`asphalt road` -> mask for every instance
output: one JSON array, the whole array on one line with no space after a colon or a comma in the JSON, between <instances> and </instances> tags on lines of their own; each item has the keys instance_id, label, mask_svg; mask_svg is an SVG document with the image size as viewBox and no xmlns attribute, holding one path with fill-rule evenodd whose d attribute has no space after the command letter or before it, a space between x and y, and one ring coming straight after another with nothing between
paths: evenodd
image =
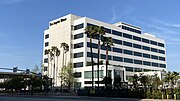
<instances>
[{"instance_id":1,"label":"asphalt road","mask_svg":"<svg viewBox=\"0 0 180 101\"><path fill-rule=\"evenodd\" d=\"M122 98L111 98L95 97L89 97L73 96L27 96L11 95L0 95L0 101L141 101L140 99L136 99Z\"/></svg>"}]
</instances>

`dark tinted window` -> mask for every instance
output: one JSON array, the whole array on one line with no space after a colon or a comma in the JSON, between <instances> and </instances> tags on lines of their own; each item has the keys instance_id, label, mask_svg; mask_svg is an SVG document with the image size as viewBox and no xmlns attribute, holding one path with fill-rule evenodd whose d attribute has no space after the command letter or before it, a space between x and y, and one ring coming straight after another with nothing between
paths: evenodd
<instances>
[{"instance_id":1,"label":"dark tinted window","mask_svg":"<svg viewBox=\"0 0 180 101\"><path fill-rule=\"evenodd\" d=\"M123 58L121 57L113 56L113 60L116 61L118 61L123 62Z\"/></svg>"},{"instance_id":2,"label":"dark tinted window","mask_svg":"<svg viewBox=\"0 0 180 101\"><path fill-rule=\"evenodd\" d=\"M44 71L47 71L48 69L48 67L44 67Z\"/></svg>"},{"instance_id":3,"label":"dark tinted window","mask_svg":"<svg viewBox=\"0 0 180 101\"><path fill-rule=\"evenodd\" d=\"M49 46L49 42L45 42L45 47Z\"/></svg>"},{"instance_id":4,"label":"dark tinted window","mask_svg":"<svg viewBox=\"0 0 180 101\"><path fill-rule=\"evenodd\" d=\"M134 64L142 64L142 61L140 60L134 60Z\"/></svg>"},{"instance_id":5,"label":"dark tinted window","mask_svg":"<svg viewBox=\"0 0 180 101\"><path fill-rule=\"evenodd\" d=\"M122 53L122 49L113 47L113 52Z\"/></svg>"},{"instance_id":6,"label":"dark tinted window","mask_svg":"<svg viewBox=\"0 0 180 101\"><path fill-rule=\"evenodd\" d=\"M101 44L101 49L104 50L106 50L106 46L102 46ZM108 51L111 51L111 47L108 47Z\"/></svg>"},{"instance_id":7,"label":"dark tinted window","mask_svg":"<svg viewBox=\"0 0 180 101\"><path fill-rule=\"evenodd\" d=\"M98 54L97 53L93 53L92 56L93 54L93 58L98 58ZM90 52L87 52L87 57L91 57L91 54Z\"/></svg>"},{"instance_id":8,"label":"dark tinted window","mask_svg":"<svg viewBox=\"0 0 180 101\"><path fill-rule=\"evenodd\" d=\"M74 39L78 39L83 37L83 33L78 34L74 35Z\"/></svg>"},{"instance_id":9,"label":"dark tinted window","mask_svg":"<svg viewBox=\"0 0 180 101\"><path fill-rule=\"evenodd\" d=\"M45 39L49 38L49 34L46 34L45 37Z\"/></svg>"},{"instance_id":10,"label":"dark tinted window","mask_svg":"<svg viewBox=\"0 0 180 101\"><path fill-rule=\"evenodd\" d=\"M114 30L112 30L112 34L115 35L122 36L122 33Z\"/></svg>"},{"instance_id":11,"label":"dark tinted window","mask_svg":"<svg viewBox=\"0 0 180 101\"><path fill-rule=\"evenodd\" d=\"M128 50L124 50L124 54L132 55L132 51Z\"/></svg>"},{"instance_id":12,"label":"dark tinted window","mask_svg":"<svg viewBox=\"0 0 180 101\"><path fill-rule=\"evenodd\" d=\"M152 53L153 52L157 52L158 50L154 48L151 48Z\"/></svg>"},{"instance_id":13,"label":"dark tinted window","mask_svg":"<svg viewBox=\"0 0 180 101\"><path fill-rule=\"evenodd\" d=\"M150 58L150 55L148 54L143 53L143 57L148 58Z\"/></svg>"},{"instance_id":14,"label":"dark tinted window","mask_svg":"<svg viewBox=\"0 0 180 101\"><path fill-rule=\"evenodd\" d=\"M45 58L44 61L44 63L48 63L48 58Z\"/></svg>"},{"instance_id":15,"label":"dark tinted window","mask_svg":"<svg viewBox=\"0 0 180 101\"><path fill-rule=\"evenodd\" d=\"M164 44L162 43L158 43L158 46L163 47L164 47Z\"/></svg>"},{"instance_id":16,"label":"dark tinted window","mask_svg":"<svg viewBox=\"0 0 180 101\"><path fill-rule=\"evenodd\" d=\"M74 53L74 58L84 57L83 56L83 52L79 52L81 53Z\"/></svg>"},{"instance_id":17,"label":"dark tinted window","mask_svg":"<svg viewBox=\"0 0 180 101\"><path fill-rule=\"evenodd\" d=\"M107 33L111 33L111 30L107 28L104 28L105 32Z\"/></svg>"},{"instance_id":18,"label":"dark tinted window","mask_svg":"<svg viewBox=\"0 0 180 101\"><path fill-rule=\"evenodd\" d=\"M138 56L142 57L142 53L138 52L134 52L134 56Z\"/></svg>"},{"instance_id":19,"label":"dark tinted window","mask_svg":"<svg viewBox=\"0 0 180 101\"><path fill-rule=\"evenodd\" d=\"M165 54L165 51L163 50L159 50L159 53L164 54Z\"/></svg>"},{"instance_id":20,"label":"dark tinted window","mask_svg":"<svg viewBox=\"0 0 180 101\"><path fill-rule=\"evenodd\" d=\"M123 29L133 32L140 34L141 34L141 31L139 30L134 29L126 26L122 26L122 30Z\"/></svg>"},{"instance_id":21,"label":"dark tinted window","mask_svg":"<svg viewBox=\"0 0 180 101\"><path fill-rule=\"evenodd\" d=\"M80 29L84 27L84 26L83 22L82 24L76 25L74 26L74 30L76 30Z\"/></svg>"},{"instance_id":22,"label":"dark tinted window","mask_svg":"<svg viewBox=\"0 0 180 101\"><path fill-rule=\"evenodd\" d=\"M151 66L151 63L146 61L143 61L143 65Z\"/></svg>"},{"instance_id":23,"label":"dark tinted window","mask_svg":"<svg viewBox=\"0 0 180 101\"><path fill-rule=\"evenodd\" d=\"M163 57L159 57L159 60L164 61L165 61L165 58Z\"/></svg>"},{"instance_id":24,"label":"dark tinted window","mask_svg":"<svg viewBox=\"0 0 180 101\"><path fill-rule=\"evenodd\" d=\"M83 67L83 62L77 62L79 63L74 63L74 68Z\"/></svg>"},{"instance_id":25,"label":"dark tinted window","mask_svg":"<svg viewBox=\"0 0 180 101\"><path fill-rule=\"evenodd\" d=\"M124 41L123 40L123 45L127 46L132 47L132 43Z\"/></svg>"},{"instance_id":26,"label":"dark tinted window","mask_svg":"<svg viewBox=\"0 0 180 101\"><path fill-rule=\"evenodd\" d=\"M127 33L123 33L123 37L127 38L132 39L132 35L126 34Z\"/></svg>"},{"instance_id":27,"label":"dark tinted window","mask_svg":"<svg viewBox=\"0 0 180 101\"><path fill-rule=\"evenodd\" d=\"M158 67L158 63L156 63L152 62L152 66L157 67Z\"/></svg>"},{"instance_id":28,"label":"dark tinted window","mask_svg":"<svg viewBox=\"0 0 180 101\"><path fill-rule=\"evenodd\" d=\"M106 55L102 54L101 55L101 59L106 59ZM108 59L111 60L112 60L112 59L110 55L108 55Z\"/></svg>"},{"instance_id":29,"label":"dark tinted window","mask_svg":"<svg viewBox=\"0 0 180 101\"><path fill-rule=\"evenodd\" d=\"M157 42L153 41L151 41L149 42L153 45L157 45Z\"/></svg>"},{"instance_id":30,"label":"dark tinted window","mask_svg":"<svg viewBox=\"0 0 180 101\"><path fill-rule=\"evenodd\" d=\"M92 48L98 48L98 44L92 43ZM90 47L90 43L88 41L87 43L87 47Z\"/></svg>"},{"instance_id":31,"label":"dark tinted window","mask_svg":"<svg viewBox=\"0 0 180 101\"><path fill-rule=\"evenodd\" d=\"M125 58L124 57L124 62L131 63L133 63L133 59Z\"/></svg>"},{"instance_id":32,"label":"dark tinted window","mask_svg":"<svg viewBox=\"0 0 180 101\"><path fill-rule=\"evenodd\" d=\"M80 72L77 72L73 73L73 74L75 78L79 78L82 77L82 73Z\"/></svg>"},{"instance_id":33,"label":"dark tinted window","mask_svg":"<svg viewBox=\"0 0 180 101\"><path fill-rule=\"evenodd\" d=\"M128 71L133 72L133 68L131 67L125 67L126 71Z\"/></svg>"},{"instance_id":34,"label":"dark tinted window","mask_svg":"<svg viewBox=\"0 0 180 101\"><path fill-rule=\"evenodd\" d=\"M158 56L152 55L151 54L151 59L155 59L158 60Z\"/></svg>"},{"instance_id":35,"label":"dark tinted window","mask_svg":"<svg viewBox=\"0 0 180 101\"><path fill-rule=\"evenodd\" d=\"M142 42L149 43L149 40L144 38L142 38Z\"/></svg>"},{"instance_id":36,"label":"dark tinted window","mask_svg":"<svg viewBox=\"0 0 180 101\"><path fill-rule=\"evenodd\" d=\"M159 67L166 68L166 65L164 64L159 64Z\"/></svg>"},{"instance_id":37,"label":"dark tinted window","mask_svg":"<svg viewBox=\"0 0 180 101\"><path fill-rule=\"evenodd\" d=\"M121 40L113 39L113 43L122 45L122 41Z\"/></svg>"},{"instance_id":38,"label":"dark tinted window","mask_svg":"<svg viewBox=\"0 0 180 101\"><path fill-rule=\"evenodd\" d=\"M75 44L74 45L74 49L83 47L83 42Z\"/></svg>"},{"instance_id":39,"label":"dark tinted window","mask_svg":"<svg viewBox=\"0 0 180 101\"><path fill-rule=\"evenodd\" d=\"M133 36L133 40L140 41L141 41L141 38L136 36Z\"/></svg>"},{"instance_id":40,"label":"dark tinted window","mask_svg":"<svg viewBox=\"0 0 180 101\"><path fill-rule=\"evenodd\" d=\"M143 50L147 50L150 51L150 47L144 46L143 45Z\"/></svg>"},{"instance_id":41,"label":"dark tinted window","mask_svg":"<svg viewBox=\"0 0 180 101\"><path fill-rule=\"evenodd\" d=\"M141 49L141 45L135 44L133 44L133 47L136 48Z\"/></svg>"}]
</instances>

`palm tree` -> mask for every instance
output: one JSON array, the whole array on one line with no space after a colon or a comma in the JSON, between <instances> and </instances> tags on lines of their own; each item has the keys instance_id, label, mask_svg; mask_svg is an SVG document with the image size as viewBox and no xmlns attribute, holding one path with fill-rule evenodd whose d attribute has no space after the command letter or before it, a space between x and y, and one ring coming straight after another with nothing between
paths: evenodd
<instances>
[{"instance_id":1,"label":"palm tree","mask_svg":"<svg viewBox=\"0 0 180 101\"><path fill-rule=\"evenodd\" d=\"M63 48L63 52L62 65L61 72L63 72L64 62L64 52L65 54L68 50L69 52L69 45L67 43L63 42L62 42L60 47ZM61 74L61 92L62 90L62 80L63 76ZM66 64L65 63L65 65L66 65Z\"/></svg>"},{"instance_id":2,"label":"palm tree","mask_svg":"<svg viewBox=\"0 0 180 101\"><path fill-rule=\"evenodd\" d=\"M98 78L97 76L98 80L98 90L99 88L99 69L100 55L100 51L101 45L100 44L101 36L102 38L104 34L105 36L105 32L104 27L100 26L102 27L96 27L97 34L96 32L96 34L98 38L98 53L97 66L97 74Z\"/></svg>"},{"instance_id":3,"label":"palm tree","mask_svg":"<svg viewBox=\"0 0 180 101\"><path fill-rule=\"evenodd\" d=\"M49 49L45 49L44 54L45 52L45 56L46 54L48 58L48 71L47 69L48 72L48 76L49 74L49 64L50 54L51 50Z\"/></svg>"},{"instance_id":4,"label":"palm tree","mask_svg":"<svg viewBox=\"0 0 180 101\"><path fill-rule=\"evenodd\" d=\"M58 58L60 55L60 51L57 47L56 54L57 61L56 72L56 83L57 85L57 80L58 68Z\"/></svg>"},{"instance_id":5,"label":"palm tree","mask_svg":"<svg viewBox=\"0 0 180 101\"><path fill-rule=\"evenodd\" d=\"M108 71L108 63L109 65L108 58L108 49L112 46L114 46L113 43L112 37L103 37L103 45L106 46L106 77L108 77L108 73L107 75ZM107 87L107 84L104 85Z\"/></svg>"},{"instance_id":6,"label":"palm tree","mask_svg":"<svg viewBox=\"0 0 180 101\"><path fill-rule=\"evenodd\" d=\"M87 26L85 29L85 34L89 35L90 37L90 49L91 53L90 51L91 55L91 59L92 73L92 89L94 89L94 82L93 84L94 80L94 63L93 58L92 45L92 38L94 38L96 32L95 27L96 26Z\"/></svg>"},{"instance_id":7,"label":"palm tree","mask_svg":"<svg viewBox=\"0 0 180 101\"><path fill-rule=\"evenodd\" d=\"M65 54L68 50L69 52L69 45L67 43L63 42L62 44L61 42L61 48L63 48L63 54L62 67L64 66L64 52Z\"/></svg>"},{"instance_id":8,"label":"palm tree","mask_svg":"<svg viewBox=\"0 0 180 101\"><path fill-rule=\"evenodd\" d=\"M53 78L55 82L55 59L57 48L56 46L52 46L51 49L52 53L54 54L53 57L54 62L53 67L52 71L53 69Z\"/></svg>"}]
</instances>

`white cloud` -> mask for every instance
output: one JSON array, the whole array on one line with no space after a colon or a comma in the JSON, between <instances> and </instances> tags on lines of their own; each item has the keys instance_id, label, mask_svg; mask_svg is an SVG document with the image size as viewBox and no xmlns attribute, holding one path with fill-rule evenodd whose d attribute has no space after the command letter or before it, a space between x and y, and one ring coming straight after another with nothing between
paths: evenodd
<instances>
[{"instance_id":1,"label":"white cloud","mask_svg":"<svg viewBox=\"0 0 180 101\"><path fill-rule=\"evenodd\" d=\"M10 4L19 3L29 1L31 0L2 0L1 3L4 4Z\"/></svg>"}]
</instances>

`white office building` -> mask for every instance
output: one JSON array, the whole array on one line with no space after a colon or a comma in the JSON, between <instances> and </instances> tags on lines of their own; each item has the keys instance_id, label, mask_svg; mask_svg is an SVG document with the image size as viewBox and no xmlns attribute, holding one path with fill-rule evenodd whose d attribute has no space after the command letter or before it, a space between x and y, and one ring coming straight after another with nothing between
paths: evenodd
<instances>
[{"instance_id":1,"label":"white office building","mask_svg":"<svg viewBox=\"0 0 180 101\"><path fill-rule=\"evenodd\" d=\"M66 65L69 62L73 63L74 68L74 72L80 76L77 77L79 84L83 87L90 87L92 82L91 83L92 78L91 73L91 66L88 66L88 62L91 62L90 55L90 40L88 35L84 33L86 26L91 26L95 25L104 27L106 32L105 36L113 38L114 46L109 49L109 64L108 68L109 72L108 74L113 78L118 75L121 75L122 80L126 81L126 77L133 76L135 72L159 71L166 68L166 58L165 41L161 39L157 38L153 35L147 33L143 34L140 28L123 22L119 22L114 24L111 24L100 21L86 17L82 17L75 15L69 14L67 15L49 22L49 28L44 31L44 35L43 54L45 49L49 49L53 46L57 46L60 49L61 53L58 59L58 64L54 73L53 68L53 61L48 60L48 55L43 55L44 70L43 75L47 74L50 78L55 78L55 86L60 86L60 82L61 80L58 75L61 67L62 67L62 59ZM64 59L63 60L62 49L59 44L63 42L67 43L70 46L69 51L65 53ZM97 62L97 49L98 47L96 39L93 39L92 48L93 46L93 53L94 61ZM106 48L102 46L100 53L100 58L105 64L106 56ZM99 65L100 75L100 81L105 75L105 65ZM97 68L98 67L94 66L95 86L97 86ZM101 87L104 84L100 84ZM47 66L49 62L49 67ZM55 74L55 77L52 75ZM56 62L57 65L57 61Z\"/></svg>"}]
</instances>

